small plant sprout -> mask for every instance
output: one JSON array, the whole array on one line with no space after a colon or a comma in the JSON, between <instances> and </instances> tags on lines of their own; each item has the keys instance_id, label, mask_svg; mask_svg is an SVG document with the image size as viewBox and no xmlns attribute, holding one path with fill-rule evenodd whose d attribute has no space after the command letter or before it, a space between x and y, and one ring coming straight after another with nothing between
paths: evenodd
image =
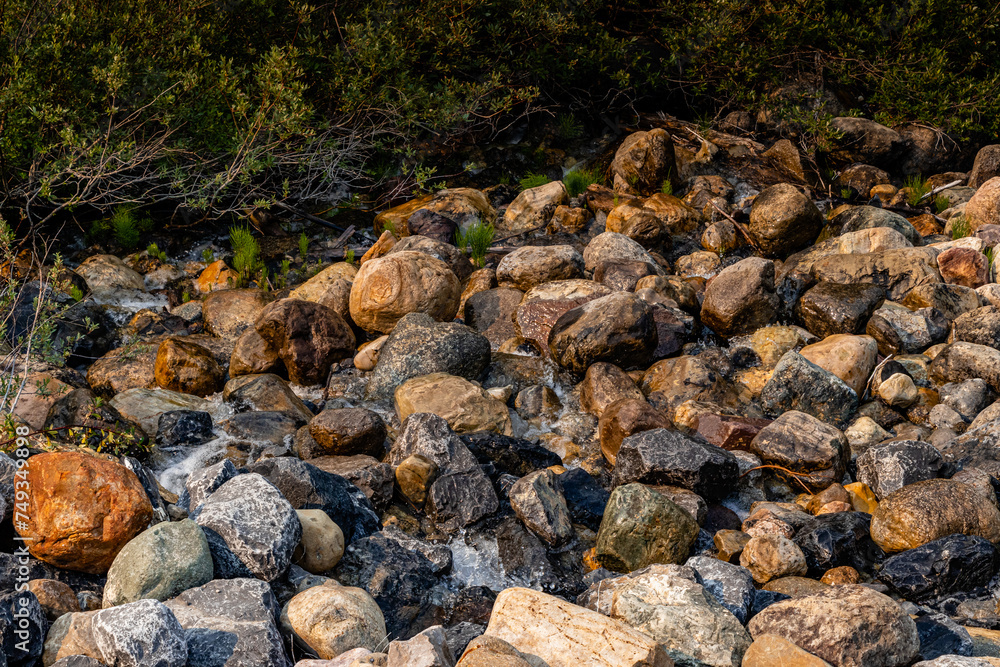
<instances>
[{"instance_id":1,"label":"small plant sprout","mask_svg":"<svg viewBox=\"0 0 1000 667\"><path fill-rule=\"evenodd\" d=\"M570 198L574 198L584 193L591 184L599 183L601 179L599 173L595 170L581 170L583 169L569 172L563 180Z\"/></svg>"},{"instance_id":2,"label":"small plant sprout","mask_svg":"<svg viewBox=\"0 0 1000 667\"><path fill-rule=\"evenodd\" d=\"M841 198L847 200L853 200L853 192L852 188L848 187L843 187L845 188L841 188L840 193Z\"/></svg>"},{"instance_id":3,"label":"small plant sprout","mask_svg":"<svg viewBox=\"0 0 1000 667\"><path fill-rule=\"evenodd\" d=\"M665 179L661 185L661 193L668 195L673 195L673 185L669 179Z\"/></svg>"},{"instance_id":4,"label":"small plant sprout","mask_svg":"<svg viewBox=\"0 0 1000 667\"><path fill-rule=\"evenodd\" d=\"M393 236L398 238L395 222L389 219L382 220L382 232L389 231Z\"/></svg>"},{"instance_id":5,"label":"small plant sprout","mask_svg":"<svg viewBox=\"0 0 1000 667\"><path fill-rule=\"evenodd\" d=\"M971 233L971 228L967 219L963 216L958 216L951 221L951 231L953 240L955 240L969 236Z\"/></svg>"},{"instance_id":6,"label":"small plant sprout","mask_svg":"<svg viewBox=\"0 0 1000 667\"><path fill-rule=\"evenodd\" d=\"M300 258L305 262L308 252L309 240L305 232L302 232L298 240L298 246Z\"/></svg>"},{"instance_id":7,"label":"small plant sprout","mask_svg":"<svg viewBox=\"0 0 1000 667\"><path fill-rule=\"evenodd\" d=\"M937 196L934 200L934 209L936 214L941 214L951 206L950 199L946 196Z\"/></svg>"},{"instance_id":8,"label":"small plant sprout","mask_svg":"<svg viewBox=\"0 0 1000 667\"><path fill-rule=\"evenodd\" d=\"M355 249L347 249L345 253L345 263L352 265L355 263Z\"/></svg>"},{"instance_id":9,"label":"small plant sprout","mask_svg":"<svg viewBox=\"0 0 1000 667\"><path fill-rule=\"evenodd\" d=\"M459 229L456 233L456 244L463 252L467 250L476 266L481 268L484 264L486 255L495 235L495 227L491 224L483 224L477 222L469 227L464 234Z\"/></svg>"},{"instance_id":10,"label":"small plant sprout","mask_svg":"<svg viewBox=\"0 0 1000 667\"><path fill-rule=\"evenodd\" d=\"M233 267L239 275L239 281L242 286L246 286L263 268L263 262L261 261L259 244L248 227L244 226L235 226L230 229L230 239L234 254Z\"/></svg>"},{"instance_id":11,"label":"small plant sprout","mask_svg":"<svg viewBox=\"0 0 1000 667\"><path fill-rule=\"evenodd\" d=\"M71 285L69 293L70 297L76 302L82 301L84 295L81 289L75 285Z\"/></svg>"},{"instance_id":12,"label":"small plant sprout","mask_svg":"<svg viewBox=\"0 0 1000 667\"><path fill-rule=\"evenodd\" d=\"M215 261L215 257L214 253L211 248L205 248L202 253L202 258L205 263L210 264Z\"/></svg>"},{"instance_id":13,"label":"small plant sprout","mask_svg":"<svg viewBox=\"0 0 1000 667\"><path fill-rule=\"evenodd\" d=\"M150 258L155 258L164 263L166 262L167 258L165 252L159 249L157 243L150 243L147 247L147 253Z\"/></svg>"},{"instance_id":14,"label":"small plant sprout","mask_svg":"<svg viewBox=\"0 0 1000 667\"><path fill-rule=\"evenodd\" d=\"M904 187L907 191L907 201L911 207L915 207L931 189L920 175L912 175L904 178Z\"/></svg>"},{"instance_id":15,"label":"small plant sprout","mask_svg":"<svg viewBox=\"0 0 1000 667\"><path fill-rule=\"evenodd\" d=\"M518 182L522 190L530 189L544 185L550 182L549 178L543 174L529 173Z\"/></svg>"},{"instance_id":16,"label":"small plant sprout","mask_svg":"<svg viewBox=\"0 0 1000 667\"><path fill-rule=\"evenodd\" d=\"M182 303L186 303L190 301L191 300L191 296L189 292L188 291L184 291L181 297Z\"/></svg>"}]
</instances>

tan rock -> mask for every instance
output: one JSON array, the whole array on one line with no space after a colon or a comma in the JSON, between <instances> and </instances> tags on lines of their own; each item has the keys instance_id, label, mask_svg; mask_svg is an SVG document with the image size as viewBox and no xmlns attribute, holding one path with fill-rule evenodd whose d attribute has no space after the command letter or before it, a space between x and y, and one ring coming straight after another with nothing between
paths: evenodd
<instances>
[{"instance_id":1,"label":"tan rock","mask_svg":"<svg viewBox=\"0 0 1000 667\"><path fill-rule=\"evenodd\" d=\"M679 174L675 161L673 141L670 135L664 129L657 128L647 131L634 132L626 137L616 152L611 167L614 190L621 193L650 192L660 192L664 180L677 179Z\"/></svg>"},{"instance_id":2,"label":"tan rock","mask_svg":"<svg viewBox=\"0 0 1000 667\"><path fill-rule=\"evenodd\" d=\"M388 339L388 335L383 335L376 339L362 345L358 351L354 358L354 364L357 369L363 371L372 371L377 363L380 350Z\"/></svg>"},{"instance_id":3,"label":"tan rock","mask_svg":"<svg viewBox=\"0 0 1000 667\"><path fill-rule=\"evenodd\" d=\"M395 477L398 488L403 497L419 509L423 507L427 499L427 495L432 484L437 476L438 468L434 461L420 454L413 454L402 461L395 469Z\"/></svg>"},{"instance_id":4,"label":"tan rock","mask_svg":"<svg viewBox=\"0 0 1000 667\"><path fill-rule=\"evenodd\" d=\"M803 650L787 639L773 634L764 634L754 640L744 656L742 667L813 667L831 667L830 663Z\"/></svg>"},{"instance_id":5,"label":"tan rock","mask_svg":"<svg viewBox=\"0 0 1000 667\"><path fill-rule=\"evenodd\" d=\"M775 325L761 328L755 331L749 338L750 346L761 360L762 367L773 368L785 353L802 345L815 338L802 328L794 326L779 326Z\"/></svg>"},{"instance_id":6,"label":"tan rock","mask_svg":"<svg viewBox=\"0 0 1000 667\"><path fill-rule=\"evenodd\" d=\"M235 339L252 326L259 313L274 299L257 289L239 289L210 295L203 301L203 317L206 331L222 338Z\"/></svg>"},{"instance_id":7,"label":"tan rock","mask_svg":"<svg viewBox=\"0 0 1000 667\"><path fill-rule=\"evenodd\" d=\"M133 388L117 394L110 400L110 405L119 411L122 416L131 421L137 422L150 437L155 437L158 429L159 416L166 412L176 410L191 410L215 413L215 405L211 402L193 395L162 389Z\"/></svg>"},{"instance_id":8,"label":"tan rock","mask_svg":"<svg viewBox=\"0 0 1000 667\"><path fill-rule=\"evenodd\" d=\"M534 667L533 663L529 662L519 651L503 640L487 635L482 635L469 642L456 667Z\"/></svg>"},{"instance_id":9,"label":"tan rock","mask_svg":"<svg viewBox=\"0 0 1000 667\"><path fill-rule=\"evenodd\" d=\"M397 242L396 238L390 230L384 230L376 241L362 256L358 261L359 267L369 261L383 256L391 250Z\"/></svg>"},{"instance_id":10,"label":"tan rock","mask_svg":"<svg viewBox=\"0 0 1000 667\"><path fill-rule=\"evenodd\" d=\"M583 381L580 385L580 402L583 410L600 418L606 408L616 401L627 398L644 399L643 394L629 375L617 366L604 362L597 362L588 367Z\"/></svg>"},{"instance_id":11,"label":"tan rock","mask_svg":"<svg viewBox=\"0 0 1000 667\"><path fill-rule=\"evenodd\" d=\"M873 491L865 484L861 482L855 482L844 486L850 495L850 501L855 511L864 512L873 515L878 507L878 501Z\"/></svg>"},{"instance_id":12,"label":"tan rock","mask_svg":"<svg viewBox=\"0 0 1000 667\"><path fill-rule=\"evenodd\" d=\"M85 280L89 289L93 292L105 290L121 289L144 290L144 282L141 275L129 267L118 257L111 255L94 255L83 261L74 271Z\"/></svg>"},{"instance_id":13,"label":"tan rock","mask_svg":"<svg viewBox=\"0 0 1000 667\"><path fill-rule=\"evenodd\" d=\"M955 247L946 250L938 255L938 268L943 280L947 283L960 285L974 289L982 286L990 282L989 278L990 270L989 261L983 253L970 248Z\"/></svg>"},{"instance_id":14,"label":"tan rock","mask_svg":"<svg viewBox=\"0 0 1000 667\"><path fill-rule=\"evenodd\" d=\"M808 569L803 552L794 542L784 536L771 534L752 537L743 549L740 558L740 564L749 570L757 583L763 584L773 579L793 575L805 575Z\"/></svg>"},{"instance_id":15,"label":"tan rock","mask_svg":"<svg viewBox=\"0 0 1000 667\"><path fill-rule=\"evenodd\" d=\"M44 650L42 658L42 663L45 667L49 667L63 658L76 655L81 655L103 661L104 657L100 651L93 635L92 622L97 610L72 613L63 615L54 621L45 638Z\"/></svg>"},{"instance_id":16,"label":"tan rock","mask_svg":"<svg viewBox=\"0 0 1000 667\"><path fill-rule=\"evenodd\" d=\"M155 364L160 339L151 340L112 350L93 363L87 371L87 382L96 394L109 399L119 393L136 388L147 388L151 389L156 387Z\"/></svg>"},{"instance_id":17,"label":"tan rock","mask_svg":"<svg viewBox=\"0 0 1000 667\"><path fill-rule=\"evenodd\" d=\"M376 651L387 635L383 614L374 600L364 589L335 585L322 585L306 589L293 597L286 607L286 618L296 637L324 659L330 660L349 650L361 647Z\"/></svg>"},{"instance_id":18,"label":"tan rock","mask_svg":"<svg viewBox=\"0 0 1000 667\"><path fill-rule=\"evenodd\" d=\"M80 604L73 589L63 582L52 579L33 579L28 582L28 590L34 594L49 620L53 621L65 614L81 612Z\"/></svg>"},{"instance_id":19,"label":"tan rock","mask_svg":"<svg viewBox=\"0 0 1000 667\"><path fill-rule=\"evenodd\" d=\"M301 540L293 555L293 562L307 571L317 575L335 567L343 555L345 546L343 532L322 509L300 509L295 511L303 528Z\"/></svg>"},{"instance_id":20,"label":"tan rock","mask_svg":"<svg viewBox=\"0 0 1000 667\"><path fill-rule=\"evenodd\" d=\"M547 594L524 588L509 588L498 594L485 635L501 639L523 653L536 657L550 667L577 667L584 664L593 667L668 667L671 663L663 648L651 638L621 622Z\"/></svg>"},{"instance_id":21,"label":"tan rock","mask_svg":"<svg viewBox=\"0 0 1000 667\"><path fill-rule=\"evenodd\" d=\"M468 433L487 430L511 436L511 421L506 405L489 394L479 386L463 378L442 373L434 373L410 379L397 387L394 394L394 401L397 414L401 422L413 413L433 413L445 419L453 430L460 433Z\"/></svg>"},{"instance_id":22,"label":"tan rock","mask_svg":"<svg viewBox=\"0 0 1000 667\"><path fill-rule=\"evenodd\" d=\"M878 361L878 347L876 341L868 335L859 336L844 334L834 334L817 343L805 346L799 353L809 361L834 374L842 380L857 393L859 397L863 395L866 384Z\"/></svg>"},{"instance_id":23,"label":"tan rock","mask_svg":"<svg viewBox=\"0 0 1000 667\"><path fill-rule=\"evenodd\" d=\"M611 465L615 464L617 454L623 439L638 432L661 428L670 428L670 421L663 413L653 408L644 398L624 398L609 405L601 415L598 428L602 454Z\"/></svg>"},{"instance_id":24,"label":"tan rock","mask_svg":"<svg viewBox=\"0 0 1000 667\"><path fill-rule=\"evenodd\" d=\"M547 227L547 233L552 234L562 233L577 234L584 230L591 217L590 212L585 208L572 208L569 206L561 205L556 207L555 211Z\"/></svg>"},{"instance_id":25,"label":"tan rock","mask_svg":"<svg viewBox=\"0 0 1000 667\"><path fill-rule=\"evenodd\" d=\"M501 226L504 234L519 234L548 224L557 206L564 204L568 201L568 194L562 181L553 181L544 185L522 191L507 208Z\"/></svg>"},{"instance_id":26,"label":"tan rock","mask_svg":"<svg viewBox=\"0 0 1000 667\"><path fill-rule=\"evenodd\" d=\"M912 247L911 243L897 230L886 227L875 227L846 233L838 237L838 252L844 254L858 253L863 254L879 251Z\"/></svg>"},{"instance_id":27,"label":"tan rock","mask_svg":"<svg viewBox=\"0 0 1000 667\"><path fill-rule=\"evenodd\" d=\"M367 331L388 333L403 316L412 312L425 312L440 321L451 321L457 313L461 294L459 280L443 261L417 251L404 251L366 262L359 271L352 287L350 299L350 314L355 323Z\"/></svg>"},{"instance_id":28,"label":"tan rock","mask_svg":"<svg viewBox=\"0 0 1000 667\"><path fill-rule=\"evenodd\" d=\"M964 213L973 233L981 227L989 224L1000 224L1000 177L993 177L981 185L966 205Z\"/></svg>"},{"instance_id":29,"label":"tan rock","mask_svg":"<svg viewBox=\"0 0 1000 667\"><path fill-rule=\"evenodd\" d=\"M327 267L293 290L289 296L291 298L326 304L322 299L331 286L342 279L352 283L357 274L358 266L344 262L337 262Z\"/></svg>"},{"instance_id":30,"label":"tan rock","mask_svg":"<svg viewBox=\"0 0 1000 667\"><path fill-rule=\"evenodd\" d=\"M917 389L911 377L903 373L895 373L879 385L877 391L880 398L891 407L903 409L910 407L917 401L918 397Z\"/></svg>"},{"instance_id":31,"label":"tan rock","mask_svg":"<svg viewBox=\"0 0 1000 667\"><path fill-rule=\"evenodd\" d=\"M30 426L33 431L42 430L50 408L58 400L74 388L59 380L50 373L46 372L35 372L29 374L26 379L19 399L14 407L13 414L21 419Z\"/></svg>"},{"instance_id":32,"label":"tan rock","mask_svg":"<svg viewBox=\"0 0 1000 667\"><path fill-rule=\"evenodd\" d=\"M158 349L154 371L157 384L164 389L203 397L211 395L221 390L224 384L225 372L215 360L209 350L195 343L179 338L169 338L161 343Z\"/></svg>"},{"instance_id":33,"label":"tan rock","mask_svg":"<svg viewBox=\"0 0 1000 667\"><path fill-rule=\"evenodd\" d=\"M497 281L501 287L512 287L525 292L540 284L556 280L566 280L582 277L584 265L583 257L573 247L566 245L553 246L524 246L516 249L501 260L496 270Z\"/></svg>"}]
</instances>

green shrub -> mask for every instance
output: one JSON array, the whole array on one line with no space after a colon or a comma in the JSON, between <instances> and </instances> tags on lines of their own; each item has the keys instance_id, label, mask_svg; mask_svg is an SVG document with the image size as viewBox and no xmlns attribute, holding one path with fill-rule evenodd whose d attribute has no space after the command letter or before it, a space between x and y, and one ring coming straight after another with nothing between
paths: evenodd
<instances>
[{"instance_id":1,"label":"green shrub","mask_svg":"<svg viewBox=\"0 0 1000 667\"><path fill-rule=\"evenodd\" d=\"M262 283L266 281L266 270L260 257L260 245L247 225L230 227L230 239L234 254L233 261L233 267L239 276L240 286L246 286L259 275L263 278Z\"/></svg>"},{"instance_id":2,"label":"green shrub","mask_svg":"<svg viewBox=\"0 0 1000 667\"><path fill-rule=\"evenodd\" d=\"M543 174L529 173L519 181L519 185L522 190L530 189L544 185L550 182L549 178Z\"/></svg>"},{"instance_id":3,"label":"green shrub","mask_svg":"<svg viewBox=\"0 0 1000 667\"><path fill-rule=\"evenodd\" d=\"M202 252L202 260L206 263L210 264L215 261L215 257L214 253L211 248L205 248Z\"/></svg>"},{"instance_id":4,"label":"green shrub","mask_svg":"<svg viewBox=\"0 0 1000 667\"><path fill-rule=\"evenodd\" d=\"M456 246L463 252L468 252L476 266L481 268L484 264L486 256L495 236L495 227L491 224L474 223L463 233L461 229L456 230Z\"/></svg>"},{"instance_id":5,"label":"green shrub","mask_svg":"<svg viewBox=\"0 0 1000 667\"><path fill-rule=\"evenodd\" d=\"M911 207L917 206L927 193L931 192L931 188L927 185L925 180L920 175L914 175L904 178L904 188L908 190L907 201Z\"/></svg>"},{"instance_id":6,"label":"green shrub","mask_svg":"<svg viewBox=\"0 0 1000 667\"><path fill-rule=\"evenodd\" d=\"M113 211L110 222L114 235L115 240L119 245L128 250L132 250L139 246L142 235L152 229L152 222L148 217L138 218L135 213L135 207L123 205L116 207Z\"/></svg>"},{"instance_id":7,"label":"green shrub","mask_svg":"<svg viewBox=\"0 0 1000 667\"><path fill-rule=\"evenodd\" d=\"M673 185L669 179L665 179L662 183L661 188L661 193L668 195L673 195Z\"/></svg>"},{"instance_id":8,"label":"green shrub","mask_svg":"<svg viewBox=\"0 0 1000 667\"><path fill-rule=\"evenodd\" d=\"M355 263L355 249L347 249L345 253L345 262L351 265Z\"/></svg>"},{"instance_id":9,"label":"green shrub","mask_svg":"<svg viewBox=\"0 0 1000 667\"><path fill-rule=\"evenodd\" d=\"M305 262L308 252L309 240L305 232L302 232L298 240L298 246L300 258Z\"/></svg>"},{"instance_id":10,"label":"green shrub","mask_svg":"<svg viewBox=\"0 0 1000 667\"><path fill-rule=\"evenodd\" d=\"M951 207L950 199L946 196L937 195L934 200L934 209L936 214L939 214Z\"/></svg>"},{"instance_id":11,"label":"green shrub","mask_svg":"<svg viewBox=\"0 0 1000 667\"><path fill-rule=\"evenodd\" d=\"M599 183L601 179L600 173L596 170L585 170L582 169L569 172L563 180L570 198L575 198L586 191L588 186L592 184Z\"/></svg>"}]
</instances>

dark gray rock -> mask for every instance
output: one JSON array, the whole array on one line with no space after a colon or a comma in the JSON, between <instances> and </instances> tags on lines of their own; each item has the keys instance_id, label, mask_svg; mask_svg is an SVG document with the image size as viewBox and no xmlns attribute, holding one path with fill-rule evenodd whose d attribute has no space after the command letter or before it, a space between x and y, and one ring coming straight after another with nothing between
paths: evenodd
<instances>
[{"instance_id":1,"label":"dark gray rock","mask_svg":"<svg viewBox=\"0 0 1000 667\"><path fill-rule=\"evenodd\" d=\"M548 557L548 553L543 543L514 517L507 517L493 532L497 542L499 557L504 573L514 582L552 594L565 595L574 591L581 585L579 574L575 573L573 578L558 570Z\"/></svg>"},{"instance_id":2,"label":"dark gray rock","mask_svg":"<svg viewBox=\"0 0 1000 667\"><path fill-rule=\"evenodd\" d=\"M754 598L751 609L751 618L773 604L781 601L791 599L791 597L783 593L764 590L762 589L754 591Z\"/></svg>"},{"instance_id":3,"label":"dark gray rock","mask_svg":"<svg viewBox=\"0 0 1000 667\"><path fill-rule=\"evenodd\" d=\"M840 284L828 282L820 282L806 291L796 305L795 314L807 330L821 338L836 334L862 334L871 315L885 301L885 290L877 285L863 284Z\"/></svg>"},{"instance_id":4,"label":"dark gray rock","mask_svg":"<svg viewBox=\"0 0 1000 667\"><path fill-rule=\"evenodd\" d=\"M123 456L121 459L122 464L134 473L142 486L144 491L152 506L154 513L153 522L162 522L168 519L165 503L160 494L156 478L152 471L132 456Z\"/></svg>"},{"instance_id":5,"label":"dark gray rock","mask_svg":"<svg viewBox=\"0 0 1000 667\"><path fill-rule=\"evenodd\" d=\"M866 327L866 333L874 338L878 345L879 353L885 356L896 354L920 353L931 345L944 341L948 335L949 325L948 321L941 312L933 308L923 308L913 311L897 305L884 305L873 313Z\"/></svg>"},{"instance_id":6,"label":"dark gray rock","mask_svg":"<svg viewBox=\"0 0 1000 667\"><path fill-rule=\"evenodd\" d=\"M310 463L325 471L345 478L361 490L379 513L387 509L392 499L395 480L392 468L388 464L366 455L356 455L352 456L326 456L310 460Z\"/></svg>"},{"instance_id":7,"label":"dark gray rock","mask_svg":"<svg viewBox=\"0 0 1000 667\"><path fill-rule=\"evenodd\" d=\"M275 486L294 509L320 509L327 513L342 530L346 543L371 534L379 529L379 518L371 502L360 489L343 477L326 472L308 463L292 457L277 457L256 462L247 467L248 471L260 474Z\"/></svg>"},{"instance_id":8,"label":"dark gray rock","mask_svg":"<svg viewBox=\"0 0 1000 667\"><path fill-rule=\"evenodd\" d=\"M687 560L685 566L692 568L707 591L716 598L721 605L733 613L742 624L746 624L754 601L755 589L752 576L746 568L709 557L695 556Z\"/></svg>"},{"instance_id":9,"label":"dark gray rock","mask_svg":"<svg viewBox=\"0 0 1000 667\"><path fill-rule=\"evenodd\" d=\"M857 458L857 480L866 484L874 493L879 500L906 485L922 480L936 478L942 466L942 457L939 451L929 443L911 440L905 440L878 444L871 447Z\"/></svg>"},{"instance_id":10,"label":"dark gray rock","mask_svg":"<svg viewBox=\"0 0 1000 667\"><path fill-rule=\"evenodd\" d=\"M610 493L606 490L588 473L582 468L571 468L557 478L562 488L563 494L574 522L582 524L595 531L599 529L606 505L610 497Z\"/></svg>"},{"instance_id":11,"label":"dark gray rock","mask_svg":"<svg viewBox=\"0 0 1000 667\"><path fill-rule=\"evenodd\" d=\"M156 435L156 445L161 448L189 447L203 444L214 438L212 416L207 412L191 410L175 410L163 413L159 416Z\"/></svg>"},{"instance_id":12,"label":"dark gray rock","mask_svg":"<svg viewBox=\"0 0 1000 667\"><path fill-rule=\"evenodd\" d=\"M401 318L380 350L377 364L371 375L366 390L370 399L390 399L397 386L409 379L432 373L442 372L463 377L470 380L479 380L489 366L491 349L489 340L469 327L455 323L439 323L425 313L410 313Z\"/></svg>"},{"instance_id":13,"label":"dark gray rock","mask_svg":"<svg viewBox=\"0 0 1000 667\"><path fill-rule=\"evenodd\" d=\"M213 581L200 587L190 589L165 603L174 613L181 626L185 628L189 652L189 667L290 667L291 663L286 655L281 636L276 625L279 611L277 602L270 587L261 580L243 578Z\"/></svg>"},{"instance_id":14,"label":"dark gray rock","mask_svg":"<svg viewBox=\"0 0 1000 667\"><path fill-rule=\"evenodd\" d=\"M981 537L956 534L934 540L916 548L897 554L886 560L878 573L878 579L902 597L915 602L919 602L942 595L965 591L988 584L1000 564L996 548L987 540Z\"/></svg>"},{"instance_id":15,"label":"dark gray rock","mask_svg":"<svg viewBox=\"0 0 1000 667\"><path fill-rule=\"evenodd\" d=\"M576 537L571 521L570 513L555 474L549 470L538 470L521 478L509 489L509 501L516 514L530 531L551 547L558 548L565 546Z\"/></svg>"},{"instance_id":16,"label":"dark gray rock","mask_svg":"<svg viewBox=\"0 0 1000 667\"><path fill-rule=\"evenodd\" d=\"M481 636L485 631L485 626L465 621L463 621L445 629L447 643L452 655L461 656L470 642L477 637Z\"/></svg>"},{"instance_id":17,"label":"dark gray rock","mask_svg":"<svg viewBox=\"0 0 1000 667\"><path fill-rule=\"evenodd\" d=\"M239 474L232 462L228 458L201 470L190 474L186 482L186 488L189 498L190 511L193 511L200 507L209 496L226 482Z\"/></svg>"},{"instance_id":18,"label":"dark gray rock","mask_svg":"<svg viewBox=\"0 0 1000 667\"><path fill-rule=\"evenodd\" d=\"M870 571L872 564L881 560L883 553L871 539L870 534L871 515L859 512L839 512L816 516L798 527L793 540L803 552L811 574L818 577L828 569L845 565L853 567L860 572Z\"/></svg>"},{"instance_id":19,"label":"dark gray rock","mask_svg":"<svg viewBox=\"0 0 1000 667\"><path fill-rule=\"evenodd\" d=\"M92 618L92 631L96 646L106 663L118 667L185 667L188 662L188 649L184 630L170 609L157 600L147 599L98 611Z\"/></svg>"},{"instance_id":20,"label":"dark gray rock","mask_svg":"<svg viewBox=\"0 0 1000 667\"><path fill-rule=\"evenodd\" d=\"M777 415L793 410L803 412L839 428L845 427L858 405L858 395L837 376L810 362L794 350L783 355L761 393L761 401L766 410Z\"/></svg>"},{"instance_id":21,"label":"dark gray rock","mask_svg":"<svg viewBox=\"0 0 1000 667\"><path fill-rule=\"evenodd\" d=\"M5 656L4 663L12 666L33 665L41 657L49 625L44 612L35 595L30 592L17 592L12 590L0 594L0 645L2 649L0 656Z\"/></svg>"},{"instance_id":22,"label":"dark gray rock","mask_svg":"<svg viewBox=\"0 0 1000 667\"><path fill-rule=\"evenodd\" d=\"M524 296L521 290L510 288L496 288L472 294L465 302L464 317L465 323L487 338L494 352L504 341L517 335L514 323L514 315Z\"/></svg>"},{"instance_id":23,"label":"dark gray rock","mask_svg":"<svg viewBox=\"0 0 1000 667\"><path fill-rule=\"evenodd\" d=\"M275 580L287 570L294 550L301 538L301 526L293 507L276 487L261 475L251 472L230 479L209 496L194 519L206 532L218 576L229 569L230 557L221 551L219 542L213 538L217 535L228 549L254 576L269 581Z\"/></svg>"},{"instance_id":24,"label":"dark gray rock","mask_svg":"<svg viewBox=\"0 0 1000 667\"><path fill-rule=\"evenodd\" d=\"M917 629L920 645L918 658L922 660L934 660L942 656L956 655L961 656L971 656L973 651L973 642L967 630L942 613L929 613L918 617L914 619Z\"/></svg>"},{"instance_id":25,"label":"dark gray rock","mask_svg":"<svg viewBox=\"0 0 1000 667\"><path fill-rule=\"evenodd\" d=\"M641 432L624 439L617 455L615 470L615 485L619 486L635 482L676 486L691 490L705 498L718 499L727 495L734 488L739 475L739 466L733 454L716 446L696 440L679 432L661 428Z\"/></svg>"},{"instance_id":26,"label":"dark gray rock","mask_svg":"<svg viewBox=\"0 0 1000 667\"><path fill-rule=\"evenodd\" d=\"M486 431L459 436L462 441L481 464L492 464L497 471L520 477L528 474L533 471L561 464L561 459L551 451L529 441Z\"/></svg>"}]
</instances>

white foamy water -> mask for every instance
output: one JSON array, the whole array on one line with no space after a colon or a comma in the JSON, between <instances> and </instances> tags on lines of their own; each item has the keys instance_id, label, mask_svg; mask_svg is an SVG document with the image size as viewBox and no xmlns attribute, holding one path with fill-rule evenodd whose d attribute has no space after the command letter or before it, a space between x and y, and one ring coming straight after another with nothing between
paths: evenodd
<instances>
[{"instance_id":1,"label":"white foamy water","mask_svg":"<svg viewBox=\"0 0 1000 667\"><path fill-rule=\"evenodd\" d=\"M185 483L191 474L217 462L225 452L231 438L224 436L176 454L168 459L164 467L154 471L159 482L163 487L174 493L179 495L184 491Z\"/></svg>"},{"instance_id":2,"label":"white foamy water","mask_svg":"<svg viewBox=\"0 0 1000 667\"><path fill-rule=\"evenodd\" d=\"M113 290L101 290L94 293L88 298L93 304L105 306L106 313L117 326L124 326L136 312L145 309L157 310L168 306L168 298L163 295L155 295L137 290L115 289Z\"/></svg>"}]
</instances>

